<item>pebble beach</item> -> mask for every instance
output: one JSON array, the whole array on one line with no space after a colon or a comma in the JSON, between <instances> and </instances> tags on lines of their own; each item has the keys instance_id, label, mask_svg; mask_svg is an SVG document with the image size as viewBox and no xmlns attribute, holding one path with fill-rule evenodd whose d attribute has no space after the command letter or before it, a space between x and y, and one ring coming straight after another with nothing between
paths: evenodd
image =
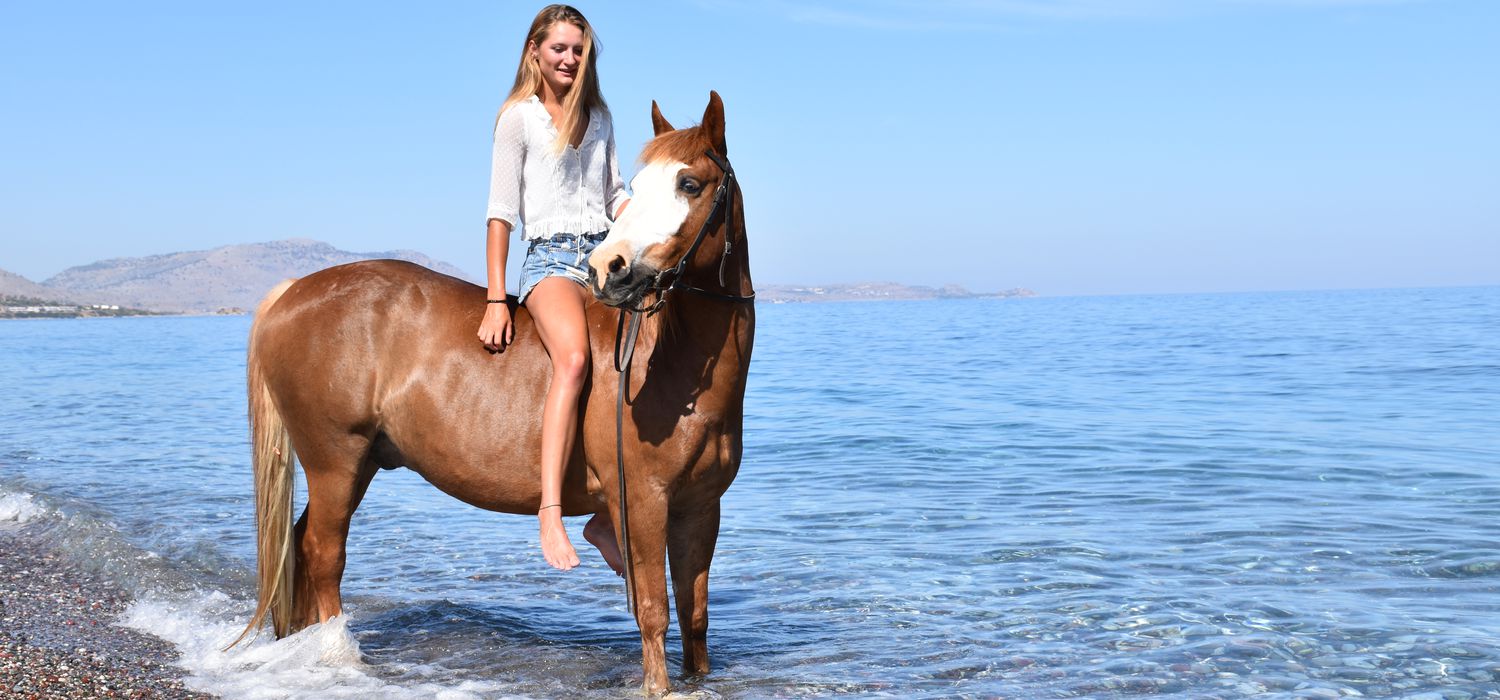
<instances>
[{"instance_id":1,"label":"pebble beach","mask_svg":"<svg viewBox=\"0 0 1500 700\"><path fill-rule=\"evenodd\" d=\"M130 595L112 582L77 566L32 532L36 525L0 527L0 697L25 699L104 698L214 698L188 689L183 685L183 671L174 665L178 654L169 642L117 625L119 617L131 600Z\"/></svg>"}]
</instances>

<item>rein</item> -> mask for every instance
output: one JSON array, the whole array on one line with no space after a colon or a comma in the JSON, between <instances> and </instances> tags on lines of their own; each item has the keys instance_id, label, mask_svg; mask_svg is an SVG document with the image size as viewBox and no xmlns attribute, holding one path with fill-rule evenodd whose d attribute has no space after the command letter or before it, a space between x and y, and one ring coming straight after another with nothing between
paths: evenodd
<instances>
[{"instance_id":1,"label":"rein","mask_svg":"<svg viewBox=\"0 0 1500 700\"><path fill-rule=\"evenodd\" d=\"M630 370L642 317L654 314L666 303L668 293L679 289L710 298L733 303L753 303L756 294L738 295L709 291L686 283L682 277L686 267L713 227L716 218L722 213L725 243L719 267L718 280L721 287L725 285L724 275L728 258L732 252L732 229L734 172L728 160L710 151L704 152L725 174L715 193L712 209L690 247L676 265L658 273L643 296L653 292L657 295L656 301L646 307L621 307L615 342L614 364L620 378L617 394L616 429L617 479L619 494L619 532L627 586L627 604L634 616L637 612L633 576L633 558L631 554L627 491L623 453L623 412L629 385ZM626 324L626 315L630 317L628 330ZM671 275L670 285L664 282Z\"/></svg>"},{"instance_id":2,"label":"rein","mask_svg":"<svg viewBox=\"0 0 1500 700\"><path fill-rule=\"evenodd\" d=\"M725 286L725 272L728 258L732 253L732 236L733 186L736 176L728 160L710 151L704 153L723 171L724 176L716 190L712 208L690 247L675 266L660 271L642 296L653 293L657 295L657 300L648 306L625 308L632 313L654 314L666 302L668 293L680 289L712 298L739 303L748 303L754 300L755 292L743 296L711 291L690 285L684 281L683 274L687 265L713 228L715 220L722 212L725 235L724 249L721 255L718 277L720 286ZM671 283L665 283L670 276Z\"/></svg>"}]
</instances>

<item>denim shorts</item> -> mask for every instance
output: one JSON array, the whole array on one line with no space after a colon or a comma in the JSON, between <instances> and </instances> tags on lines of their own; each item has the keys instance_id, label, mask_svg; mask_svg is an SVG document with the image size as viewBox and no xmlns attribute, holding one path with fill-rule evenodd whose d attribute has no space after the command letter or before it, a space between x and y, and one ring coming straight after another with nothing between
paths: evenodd
<instances>
[{"instance_id":1,"label":"denim shorts","mask_svg":"<svg viewBox=\"0 0 1500 700\"><path fill-rule=\"evenodd\" d=\"M530 241L520 275L519 299L523 304L530 293L540 281L549 276L560 276L574 281L583 287L587 285L587 257L606 236L607 232L593 234L575 235L566 233Z\"/></svg>"}]
</instances>

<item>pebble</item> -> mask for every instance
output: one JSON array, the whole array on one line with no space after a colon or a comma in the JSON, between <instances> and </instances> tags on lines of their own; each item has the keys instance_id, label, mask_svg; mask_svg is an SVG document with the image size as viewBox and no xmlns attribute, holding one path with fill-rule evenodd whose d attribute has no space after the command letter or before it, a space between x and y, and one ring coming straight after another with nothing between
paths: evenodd
<instances>
[{"instance_id":1,"label":"pebble","mask_svg":"<svg viewBox=\"0 0 1500 700\"><path fill-rule=\"evenodd\" d=\"M1415 662L1412 667L1413 673L1419 676L1434 677L1443 676L1447 674L1448 670L1447 666L1438 662L1427 660Z\"/></svg>"},{"instance_id":2,"label":"pebble","mask_svg":"<svg viewBox=\"0 0 1500 700\"><path fill-rule=\"evenodd\" d=\"M1338 700L1343 697L1337 690L1326 688L1307 688L1302 690L1297 691L1297 697L1304 698L1322 700Z\"/></svg>"},{"instance_id":3,"label":"pebble","mask_svg":"<svg viewBox=\"0 0 1500 700\"><path fill-rule=\"evenodd\" d=\"M0 603L4 624L0 628L0 697L59 699L104 698L167 698L189 700L214 697L189 690L182 683L183 672L172 665L178 654L168 642L113 624L129 602L129 595L96 575L86 572L29 534L29 527L0 530Z\"/></svg>"}]
</instances>

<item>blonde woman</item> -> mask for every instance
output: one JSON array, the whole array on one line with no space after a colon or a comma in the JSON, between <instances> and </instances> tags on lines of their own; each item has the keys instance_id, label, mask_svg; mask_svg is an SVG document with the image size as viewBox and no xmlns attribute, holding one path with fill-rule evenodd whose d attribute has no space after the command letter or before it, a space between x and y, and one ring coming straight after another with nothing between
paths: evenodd
<instances>
[{"instance_id":1,"label":"blonde woman","mask_svg":"<svg viewBox=\"0 0 1500 700\"><path fill-rule=\"evenodd\" d=\"M550 5L537 14L526 37L514 85L496 121L487 223L488 301L477 336L490 349L501 350L513 337L512 319L506 300L505 269L510 234L520 225L528 245L518 293L530 312L552 363L552 377L543 410L541 450L541 500L538 514L541 549L549 565L567 571L580 563L561 520L561 489L566 462L573 449L579 394L592 365L584 313L587 257L629 203L617 163L611 118L600 91L596 69L599 47L589 23L579 11L567 5ZM617 573L622 568L614 531L606 515L600 513L589 522L583 533Z\"/></svg>"}]
</instances>

